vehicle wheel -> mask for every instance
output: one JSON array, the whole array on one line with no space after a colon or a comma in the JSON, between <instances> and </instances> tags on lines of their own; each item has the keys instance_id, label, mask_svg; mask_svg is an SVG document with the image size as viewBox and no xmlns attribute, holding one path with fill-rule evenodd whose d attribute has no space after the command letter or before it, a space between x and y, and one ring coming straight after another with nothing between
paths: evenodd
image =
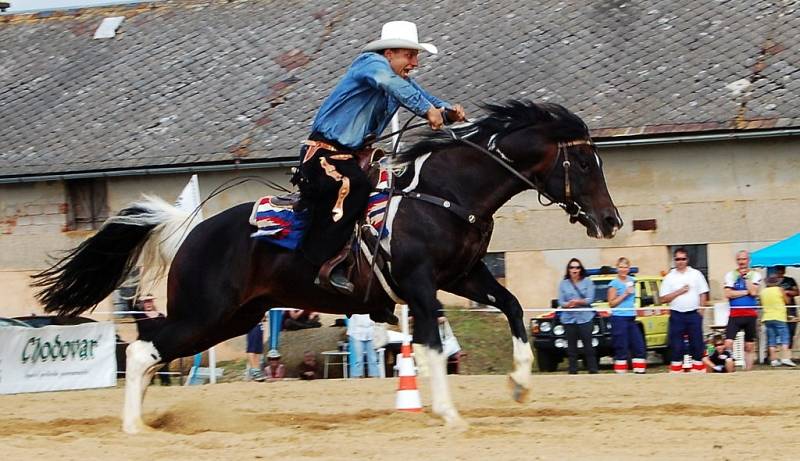
<instances>
[{"instance_id":1,"label":"vehicle wheel","mask_svg":"<svg viewBox=\"0 0 800 461\"><path fill-rule=\"evenodd\" d=\"M553 372L557 370L558 366L561 361L561 359L557 354L551 353L537 349L535 349L535 359L539 370L543 372Z\"/></svg>"}]
</instances>

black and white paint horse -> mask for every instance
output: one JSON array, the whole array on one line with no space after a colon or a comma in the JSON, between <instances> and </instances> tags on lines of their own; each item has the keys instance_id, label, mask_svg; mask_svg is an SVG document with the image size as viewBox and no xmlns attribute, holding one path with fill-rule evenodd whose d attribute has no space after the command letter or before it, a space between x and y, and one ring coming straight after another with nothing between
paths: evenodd
<instances>
[{"instance_id":1,"label":"black and white paint horse","mask_svg":"<svg viewBox=\"0 0 800 461\"><path fill-rule=\"evenodd\" d=\"M567 211L572 222L581 222L590 237L611 238L623 223L607 189L600 160L583 120L560 105L513 100L503 105L489 105L487 117L455 129L455 140L440 133L414 145L400 156L408 171L394 180L399 194L390 199L387 222L392 234L383 244L391 254L391 272L399 297L408 304L414 320L413 341L421 345L430 365L433 412L450 424L464 424L450 398L436 316L441 307L436 295L438 288L499 309L507 316L512 335L514 368L510 375L515 398L522 400L531 388L532 353L524 325L522 308L516 298L493 278L483 261L492 231L492 215L513 196L534 186L542 198L558 204ZM45 311L75 316L97 305L117 287L142 256L159 262L163 268L169 263L167 321L158 334L135 341L128 348L123 430L131 434L147 429L141 417L144 392L159 364L200 352L224 340L246 333L271 307L286 306L338 314L382 312L393 309L396 300L374 286L368 299L363 299L367 271L356 277L356 291L363 296L348 297L322 290L313 284L317 271L301 254L249 238L254 229L247 221L253 203L240 204L197 224L181 243L177 237L187 216L162 200L148 197L109 219L100 230L55 265L34 277Z\"/></svg>"}]
</instances>

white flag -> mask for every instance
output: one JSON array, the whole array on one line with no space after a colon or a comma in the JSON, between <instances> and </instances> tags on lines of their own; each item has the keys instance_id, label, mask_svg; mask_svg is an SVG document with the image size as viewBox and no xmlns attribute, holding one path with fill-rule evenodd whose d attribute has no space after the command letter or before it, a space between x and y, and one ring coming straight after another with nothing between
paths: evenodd
<instances>
[{"instance_id":1,"label":"white flag","mask_svg":"<svg viewBox=\"0 0 800 461\"><path fill-rule=\"evenodd\" d=\"M196 214L197 221L203 221L202 209L198 209L201 202L199 190L199 182L196 174L191 176L191 178L178 197L175 203L176 207L188 213L193 213L197 208L197 216Z\"/></svg>"}]
</instances>

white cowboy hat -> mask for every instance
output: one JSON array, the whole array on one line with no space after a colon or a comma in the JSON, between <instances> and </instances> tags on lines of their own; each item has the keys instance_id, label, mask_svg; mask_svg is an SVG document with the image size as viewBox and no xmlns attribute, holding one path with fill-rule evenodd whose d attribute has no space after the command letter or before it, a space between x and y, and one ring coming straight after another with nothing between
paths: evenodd
<instances>
[{"instance_id":1,"label":"white cowboy hat","mask_svg":"<svg viewBox=\"0 0 800 461\"><path fill-rule=\"evenodd\" d=\"M439 53L437 47L428 43L419 43L417 28L413 22L405 21L392 21L383 25L380 39L369 43L363 49L363 51L376 51L395 48L423 50L435 54Z\"/></svg>"},{"instance_id":2,"label":"white cowboy hat","mask_svg":"<svg viewBox=\"0 0 800 461\"><path fill-rule=\"evenodd\" d=\"M149 293L145 295L140 297L139 300L140 301L147 301L156 299L157 298L153 295Z\"/></svg>"}]
</instances>

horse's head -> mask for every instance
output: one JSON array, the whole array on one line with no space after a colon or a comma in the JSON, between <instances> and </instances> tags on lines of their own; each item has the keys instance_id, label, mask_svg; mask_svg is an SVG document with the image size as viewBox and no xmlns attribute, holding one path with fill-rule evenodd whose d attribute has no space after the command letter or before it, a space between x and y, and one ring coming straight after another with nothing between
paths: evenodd
<instances>
[{"instance_id":1,"label":"horse's head","mask_svg":"<svg viewBox=\"0 0 800 461\"><path fill-rule=\"evenodd\" d=\"M590 237L610 239L623 224L620 215L609 194L602 169L602 162L590 137L587 126L578 116L557 104L512 101L502 106L492 105L488 107L492 114L489 118L502 123L486 146L534 184L540 195L540 202L545 203L542 197L561 206L570 216L570 222L579 222L585 226Z\"/></svg>"}]
</instances>

